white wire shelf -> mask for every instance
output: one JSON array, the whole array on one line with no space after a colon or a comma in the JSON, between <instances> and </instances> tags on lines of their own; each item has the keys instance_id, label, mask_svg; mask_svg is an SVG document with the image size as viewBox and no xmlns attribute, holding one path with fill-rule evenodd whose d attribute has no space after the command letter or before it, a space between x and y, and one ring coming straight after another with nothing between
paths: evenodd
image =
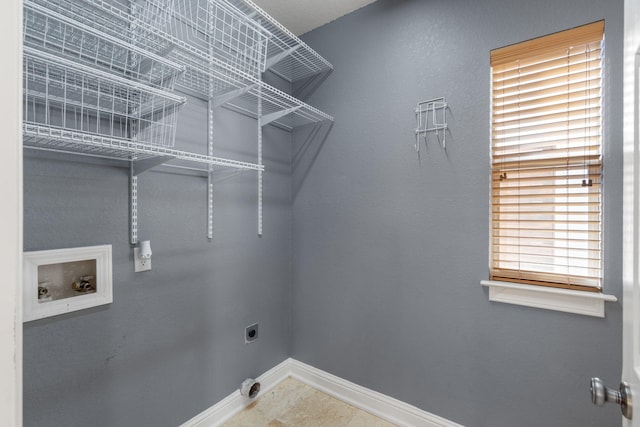
<instances>
[{"instance_id":1,"label":"white wire shelf","mask_svg":"<svg viewBox=\"0 0 640 427\"><path fill-rule=\"evenodd\" d=\"M177 49L170 53L169 57L188 66L184 75L178 83L190 92L211 98L217 106L224 105L256 118L258 117L258 100L262 106L261 117L266 118L263 124L273 123L288 130L303 125L328 121L334 121L333 117L268 84L253 76L239 72L226 64L201 52L188 52L182 49Z\"/></svg>"},{"instance_id":2,"label":"white wire shelf","mask_svg":"<svg viewBox=\"0 0 640 427\"><path fill-rule=\"evenodd\" d=\"M163 57L166 49L170 48L170 43L161 33L169 26L174 6L174 0L111 0L28 0L31 2L47 8L47 10L55 12L110 36L136 46L156 55ZM142 29L137 23L145 23Z\"/></svg>"},{"instance_id":3,"label":"white wire shelf","mask_svg":"<svg viewBox=\"0 0 640 427\"><path fill-rule=\"evenodd\" d=\"M327 121L333 121L333 117L261 81L259 77L239 70L217 58L216 54L209 51L204 39L191 38L184 40L184 31L191 28L180 26L170 18L164 20L165 26L159 26L157 22L151 22L128 12L116 2L115 6L102 0L31 0L39 2L52 2L60 10L68 9L92 22L95 27L107 34L130 37L134 43L186 67L185 71L176 84L185 92L226 105L241 112L257 117L257 102L261 99L264 116L273 113L267 122L275 124L289 130L302 125ZM172 0L143 0L154 5ZM201 4L201 0L191 0L193 4ZM276 119L271 120L275 115L287 113ZM206 0L208 2L217 3L223 0ZM190 0L174 0L179 3Z\"/></svg>"},{"instance_id":4,"label":"white wire shelf","mask_svg":"<svg viewBox=\"0 0 640 427\"><path fill-rule=\"evenodd\" d=\"M222 170L225 174L254 171L258 173L258 234L262 236L262 128L270 123L289 130L299 126L333 121L333 117L263 82L260 78L266 66L291 82L305 80L301 87L305 88L332 69L331 65L249 0L38 0L24 0L24 107L23 136L25 148L125 161L130 165L130 238L132 245L138 241L137 201L139 173L160 165L199 171L207 175L208 238L212 238L213 198L213 173ZM258 152L257 164L213 157L212 140L213 110L221 105L257 118ZM208 101L208 155L174 149L177 115L186 98L169 92L175 86ZM270 29L278 36L273 38Z\"/></svg>"},{"instance_id":5,"label":"white wire shelf","mask_svg":"<svg viewBox=\"0 0 640 427\"><path fill-rule=\"evenodd\" d=\"M62 0L30 0L36 3L40 4L65 15L83 17L88 23L95 22L102 26L106 22L111 21L113 24L112 16L104 16L100 13L95 13L97 8L112 11L109 15L118 16L130 14L136 16L140 20L151 24L159 28L165 27L169 22L173 13L175 0ZM126 38L127 33L120 33Z\"/></svg>"},{"instance_id":6,"label":"white wire shelf","mask_svg":"<svg viewBox=\"0 0 640 427\"><path fill-rule=\"evenodd\" d=\"M176 79L184 70L184 66L171 62L156 55L83 23L76 19L84 17L75 15L73 11L68 11L66 16L30 0L25 0L24 5L24 24L23 39L24 45L45 52L74 61L74 62L101 70L154 87L173 89Z\"/></svg>"},{"instance_id":7,"label":"white wire shelf","mask_svg":"<svg viewBox=\"0 0 640 427\"><path fill-rule=\"evenodd\" d=\"M310 124L326 122L333 122L333 117L275 88L264 83L260 82L250 88L248 92L243 93L236 98L227 102L228 106L258 118L257 107L258 99L261 103L261 118L263 126L272 123L290 131L298 127Z\"/></svg>"},{"instance_id":8,"label":"white wire shelf","mask_svg":"<svg viewBox=\"0 0 640 427\"><path fill-rule=\"evenodd\" d=\"M131 20L131 24L136 26L139 32L160 34L172 47L165 49L166 57L174 62L185 65L186 69L182 77L178 80L177 85L187 92L205 99L212 99L220 105L225 105L240 111L257 117L257 109L258 99L262 102L263 115L274 113L269 119L282 112L289 112L269 122L290 130L298 126L327 121L333 121L333 117L263 82L260 78L241 71L210 54L199 45L182 40L172 34L160 32L148 23L137 21L132 16L122 15L123 18Z\"/></svg>"},{"instance_id":9,"label":"white wire shelf","mask_svg":"<svg viewBox=\"0 0 640 427\"><path fill-rule=\"evenodd\" d=\"M49 0L57 4L68 4L81 9L81 14L95 21L100 30L110 34L119 32L131 36L138 45L164 56L171 61L186 66L185 71L178 80L177 85L186 92L207 99L211 98L215 101L247 114L257 116L257 102L259 98L262 102L264 115L274 113L269 120L278 113L289 112L269 122L289 130L302 125L327 121L333 121L333 117L261 81L259 77L239 70L217 58L215 52L211 54L204 39L200 40L192 38L183 41L185 27L183 22L180 27L174 22L164 21L168 23L160 29L156 23L146 21L135 15L126 12L123 8L114 6L102 0ZM145 0L155 4L166 0ZM223 0L206 0L214 4ZM32 0L40 2L48 0ZM205 0L191 0L197 2ZM175 0L179 2L188 0Z\"/></svg>"},{"instance_id":10,"label":"white wire shelf","mask_svg":"<svg viewBox=\"0 0 640 427\"><path fill-rule=\"evenodd\" d=\"M182 41L198 46L235 69L254 76L259 77L265 69L267 42L270 35L262 26L248 17L234 6L222 0L175 0L175 7L173 16L166 31Z\"/></svg>"},{"instance_id":11,"label":"white wire shelf","mask_svg":"<svg viewBox=\"0 0 640 427\"><path fill-rule=\"evenodd\" d=\"M183 151L161 146L153 146L123 138L104 137L89 133L42 125L25 123L23 126L24 148L59 152L124 161L141 160L162 157L176 165L182 165L186 168L192 166L199 170L207 171L207 166L216 166L248 171L263 171L264 167L253 163L243 162L195 153Z\"/></svg>"},{"instance_id":12,"label":"white wire shelf","mask_svg":"<svg viewBox=\"0 0 640 427\"><path fill-rule=\"evenodd\" d=\"M175 139L177 112L184 103L186 98L100 70L83 66L72 61L25 46L23 64L24 122L81 131L103 137L126 138L150 145L173 146Z\"/></svg>"},{"instance_id":13,"label":"white wire shelf","mask_svg":"<svg viewBox=\"0 0 640 427\"><path fill-rule=\"evenodd\" d=\"M271 35L268 45L267 68L290 82L294 82L334 69L331 64L251 0L226 0L245 14L261 24Z\"/></svg>"}]
</instances>

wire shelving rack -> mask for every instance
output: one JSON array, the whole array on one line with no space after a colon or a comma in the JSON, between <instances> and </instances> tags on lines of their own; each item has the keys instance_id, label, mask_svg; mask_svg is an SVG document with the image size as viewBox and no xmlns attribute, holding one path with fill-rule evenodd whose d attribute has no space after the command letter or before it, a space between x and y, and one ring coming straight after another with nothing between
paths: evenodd
<instances>
[{"instance_id":1,"label":"wire shelving rack","mask_svg":"<svg viewBox=\"0 0 640 427\"><path fill-rule=\"evenodd\" d=\"M258 101L262 102L262 112L267 118L269 123L274 123L287 130L291 130L297 126L328 121L333 121L333 117L276 88L265 83L258 78L234 69L223 62L201 51L188 51L183 44L179 44L182 48L170 52L168 57L175 61L186 65L186 70L183 77L179 80L178 85L187 92L206 99L212 99L215 106L226 106L257 118L258 114L257 107Z\"/></svg>"},{"instance_id":2,"label":"wire shelving rack","mask_svg":"<svg viewBox=\"0 0 640 427\"><path fill-rule=\"evenodd\" d=\"M290 131L299 125L332 123L333 117L262 81L261 76L267 67L292 83L330 71L333 66L249 0L24 0L24 144L26 148L122 160L130 163L131 227L131 244L137 244L137 175L160 164L206 172L208 177L208 237L212 238L213 194L213 171L221 169L258 172L258 234L262 235L262 128L270 123ZM222 106L256 118L258 158L256 163L241 162L214 156L213 112ZM198 154L174 148L178 111L187 98L173 93L173 89L208 101L208 129L207 154Z\"/></svg>"},{"instance_id":3,"label":"wire shelving rack","mask_svg":"<svg viewBox=\"0 0 640 427\"><path fill-rule=\"evenodd\" d=\"M200 32L198 37L192 35L198 29L203 29L205 19L221 20L218 18L211 18L214 14L206 12L204 5L226 3L226 0L175 0L176 10L160 28L154 23L136 16L101 0L51 0L58 4L64 5L80 3L81 14L90 17L102 31L112 35L126 35L132 42L185 67L185 71L177 81L177 86L181 91L205 99L214 99L217 106L226 105L232 108L256 116L257 99L264 101L263 110L266 114L273 112L286 114L271 122L289 130L296 126L334 120L331 116L263 82L255 72L257 64L245 66L246 72L231 65L219 58L219 51L209 48L206 37ZM252 31L259 27L255 27L244 19L237 19L238 25L242 24ZM191 14L195 24L184 18L187 12ZM263 38L273 39L273 35L266 31ZM258 45L250 44L244 48L258 49ZM164 0L146 0L155 4ZM206 16L193 16L197 12Z\"/></svg>"}]
</instances>

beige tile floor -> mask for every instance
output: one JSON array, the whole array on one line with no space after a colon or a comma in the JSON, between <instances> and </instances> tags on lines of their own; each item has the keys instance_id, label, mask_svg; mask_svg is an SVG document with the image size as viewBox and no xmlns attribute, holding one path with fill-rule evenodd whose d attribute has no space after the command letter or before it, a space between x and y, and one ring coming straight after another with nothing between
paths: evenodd
<instances>
[{"instance_id":1,"label":"beige tile floor","mask_svg":"<svg viewBox=\"0 0 640 427\"><path fill-rule=\"evenodd\" d=\"M288 378L266 393L261 393L251 405L225 423L222 427L291 427L295 426L314 427L390 427L394 425L370 414L334 398L294 379Z\"/></svg>"}]
</instances>

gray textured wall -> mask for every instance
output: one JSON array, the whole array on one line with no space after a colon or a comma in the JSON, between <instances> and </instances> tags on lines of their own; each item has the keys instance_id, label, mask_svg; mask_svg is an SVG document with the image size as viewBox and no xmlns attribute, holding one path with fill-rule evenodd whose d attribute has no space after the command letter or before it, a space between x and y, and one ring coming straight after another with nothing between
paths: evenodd
<instances>
[{"instance_id":1,"label":"gray textured wall","mask_svg":"<svg viewBox=\"0 0 640 427\"><path fill-rule=\"evenodd\" d=\"M257 238L257 179L254 173L243 174L216 182L213 242L206 240L206 178L182 173L146 172L139 177L139 203L140 239L151 239L153 255L151 272L133 273L132 250L128 242L128 170L102 161L95 165L75 156L52 159L25 152L24 241L26 251L103 244L113 244L113 304L24 324L24 402L25 426L79 427L94 426L177 426L233 392L244 378L261 374L289 356L289 320L291 269L290 135L269 126L265 131L265 186L264 237ZM256 162L256 121L221 109L216 122L218 154ZM177 147L206 152L206 120L204 103L191 98L180 119ZM260 322L260 338L255 344L244 344L244 327L255 322Z\"/></svg>"},{"instance_id":2,"label":"gray textured wall","mask_svg":"<svg viewBox=\"0 0 640 427\"><path fill-rule=\"evenodd\" d=\"M298 130L292 156L289 135L267 127L265 146L265 237L255 237L255 176L241 175L217 182L214 242L206 242L205 179L184 174L149 172L140 177L140 235L153 241L153 271L134 274L128 237L127 170L109 163L28 155L25 160L25 251L112 243L114 259L114 304L25 324L24 339L25 426L176 426L231 393L244 377L263 373L289 355L289 308L291 312L291 355L300 360L468 426L598 426L619 424L619 410L614 406L598 409L589 404L588 378L596 374L612 385L620 378L621 305L608 303L606 320L489 302L479 281L487 277L489 163L489 49L603 18L607 26L605 170L605 290L621 297L621 223L622 1L513 2L508 0L462 1L382 0L307 35L307 41L334 64L336 70L308 102L336 116L336 123L326 139L309 139L309 129ZM432 143L419 160L413 150L414 109L417 100L444 95L451 105L446 153ZM254 122L223 110L217 119L220 153L255 161ZM182 115L178 147L202 147L206 131L203 105L192 99ZM260 321L260 341L247 347L242 340L243 326Z\"/></svg>"},{"instance_id":3,"label":"gray textured wall","mask_svg":"<svg viewBox=\"0 0 640 427\"><path fill-rule=\"evenodd\" d=\"M307 144L303 133L296 134L294 173L294 260L292 318L292 355L296 359L468 426L612 426L620 424L619 407L596 408L589 402L589 377L597 375L614 385L620 380L621 348L621 304L606 304L606 320L491 302L479 281L488 277L490 80L488 55L491 49L601 19L606 19L605 174L604 218L605 292L621 297L622 44L623 8L622 0L547 0L533 1L491 0L382 0L306 35L306 41L335 65L335 71L308 101L336 117L334 128L323 144ZM413 148L415 121L413 111L418 101L444 95L450 106L446 153L432 141L419 160Z\"/></svg>"}]
</instances>

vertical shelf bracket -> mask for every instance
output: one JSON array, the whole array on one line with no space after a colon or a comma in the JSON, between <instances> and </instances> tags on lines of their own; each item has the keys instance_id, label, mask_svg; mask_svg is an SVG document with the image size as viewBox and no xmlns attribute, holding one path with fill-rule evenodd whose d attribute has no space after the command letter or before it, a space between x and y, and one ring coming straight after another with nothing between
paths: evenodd
<instances>
[{"instance_id":1,"label":"vertical shelf bracket","mask_svg":"<svg viewBox=\"0 0 640 427\"><path fill-rule=\"evenodd\" d=\"M130 198L130 241L131 245L138 245L138 175L152 168L160 165L176 158L173 156L157 156L138 160L134 157L130 163L130 186L129 190Z\"/></svg>"},{"instance_id":2,"label":"vertical shelf bracket","mask_svg":"<svg viewBox=\"0 0 640 427\"><path fill-rule=\"evenodd\" d=\"M213 239L213 204L214 206L213 195L214 188L213 181L213 166L211 163L208 167L207 186L207 239ZM211 158L213 155L213 146L214 134L213 117L214 107L210 100L208 103L208 122L207 145L207 153Z\"/></svg>"},{"instance_id":3,"label":"vertical shelf bracket","mask_svg":"<svg viewBox=\"0 0 640 427\"><path fill-rule=\"evenodd\" d=\"M259 168L258 173L258 236L262 238L263 232L263 122L263 113L262 96L263 96L261 87L258 88L257 107L257 115L258 159L257 158ZM257 19L258 24L262 25L262 19Z\"/></svg>"},{"instance_id":4,"label":"vertical shelf bracket","mask_svg":"<svg viewBox=\"0 0 640 427\"><path fill-rule=\"evenodd\" d=\"M130 186L130 241L131 245L136 245L138 242L138 229L137 206L137 200L138 202L137 193L138 187L137 176L134 171L135 160L130 162L130 178L129 182Z\"/></svg>"},{"instance_id":5,"label":"vertical shelf bracket","mask_svg":"<svg viewBox=\"0 0 640 427\"><path fill-rule=\"evenodd\" d=\"M417 124L415 132L416 136L415 148L418 153L420 152L420 137L422 137L427 144L427 138L429 133L435 133L437 140L446 151L446 132L448 128L446 117L446 111L448 107L445 97L440 97L424 101L418 103L415 111Z\"/></svg>"},{"instance_id":6,"label":"vertical shelf bracket","mask_svg":"<svg viewBox=\"0 0 640 427\"><path fill-rule=\"evenodd\" d=\"M260 169L258 171L258 236L262 238L263 232L263 173L262 169L263 163L263 140L263 134L262 99L261 93L257 101L257 116L258 150L258 165Z\"/></svg>"},{"instance_id":7,"label":"vertical shelf bracket","mask_svg":"<svg viewBox=\"0 0 640 427\"><path fill-rule=\"evenodd\" d=\"M207 108L207 121L208 125L207 136L207 153L212 158L214 149L213 142L214 144L214 109L216 106L213 97L214 89L214 81L213 76L209 76L208 88L209 88ZM213 164L208 165L207 186L207 239L213 240L213 213L214 203ZM209 34L213 34L213 11L214 6L212 2L208 2L208 21L207 23ZM209 40L209 55L213 56L212 40ZM223 103L227 100L220 99Z\"/></svg>"}]
</instances>

